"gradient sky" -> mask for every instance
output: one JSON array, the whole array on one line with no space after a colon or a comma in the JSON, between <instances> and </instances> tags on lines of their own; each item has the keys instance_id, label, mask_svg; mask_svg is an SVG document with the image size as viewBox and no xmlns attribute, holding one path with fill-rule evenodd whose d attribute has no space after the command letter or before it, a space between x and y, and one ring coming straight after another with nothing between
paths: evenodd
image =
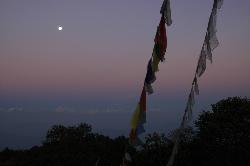
<instances>
[{"instance_id":1,"label":"gradient sky","mask_svg":"<svg viewBox=\"0 0 250 166\"><path fill-rule=\"evenodd\" d=\"M113 136L129 133L129 122L139 97L146 71L146 65L151 55L154 42L153 40L160 17L159 11L162 0L45 0L0 0L0 7L0 136L0 148L6 147L21 148L39 144L44 137L47 129L53 124L76 124L82 121L91 123L95 130ZM183 111L204 37L213 0L171 0L173 25L167 28L168 46L165 62L160 64L160 70L157 74L157 80L153 85L155 93L148 98L148 113L146 129L150 131L168 131L177 127ZM201 95L196 99L197 103L195 109L196 113L209 108L210 104L214 103L223 98L231 96L250 96L250 17L250 0L224 0L224 5L218 14L217 35L221 45L213 53L214 64L208 64L206 72L199 81ZM63 25L63 31L56 30L59 25Z\"/></svg>"}]
</instances>

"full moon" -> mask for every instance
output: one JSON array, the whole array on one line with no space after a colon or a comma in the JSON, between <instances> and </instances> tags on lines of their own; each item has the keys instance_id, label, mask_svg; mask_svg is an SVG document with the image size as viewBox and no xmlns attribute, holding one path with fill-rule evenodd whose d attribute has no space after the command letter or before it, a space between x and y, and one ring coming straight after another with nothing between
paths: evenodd
<instances>
[{"instance_id":1,"label":"full moon","mask_svg":"<svg viewBox=\"0 0 250 166\"><path fill-rule=\"evenodd\" d=\"M63 30L63 27L62 26L58 26L58 30L61 31Z\"/></svg>"}]
</instances>

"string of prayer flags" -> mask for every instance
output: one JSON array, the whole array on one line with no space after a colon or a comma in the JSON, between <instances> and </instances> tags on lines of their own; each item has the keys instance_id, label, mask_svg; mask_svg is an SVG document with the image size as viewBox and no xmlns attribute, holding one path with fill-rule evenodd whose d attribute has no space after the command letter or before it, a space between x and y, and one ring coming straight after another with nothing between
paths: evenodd
<instances>
[{"instance_id":1,"label":"string of prayer flags","mask_svg":"<svg viewBox=\"0 0 250 166\"><path fill-rule=\"evenodd\" d=\"M199 95L198 81L198 77L202 76L206 69L206 59L210 60L211 64L212 62L212 52L219 44L216 34L217 30L216 31L217 13L218 9L220 9L223 3L223 0L214 0L212 11L210 15L207 30L205 37L205 39L202 47L198 61L197 67L196 69L194 78L192 82L192 86L189 94L188 99L184 113L181 124L176 135L173 149L171 155L167 164L167 166L172 166L175 158L175 156L177 153L180 137L180 136L183 131L185 127L187 127L188 122L191 120L193 109L195 102L195 94Z\"/></svg>"},{"instance_id":2,"label":"string of prayer flags","mask_svg":"<svg viewBox=\"0 0 250 166\"><path fill-rule=\"evenodd\" d=\"M164 17L162 14L161 20L158 27L157 26L157 30L154 41L155 42L153 50L152 56L149 61L147 67L147 73L145 79L144 85L147 93L150 94L154 93L153 92L152 84L156 79L155 73L159 71L159 67L158 67L160 60L162 63L165 59L165 55L167 47L167 43L166 30Z\"/></svg>"},{"instance_id":3,"label":"string of prayer flags","mask_svg":"<svg viewBox=\"0 0 250 166\"><path fill-rule=\"evenodd\" d=\"M199 77L205 72L206 68L206 59L210 60L212 63L212 52L219 44L216 34L216 26L217 10L220 9L222 4L223 0L214 0L212 11L209 20L207 30L205 37L205 38L201 51L196 70L194 78L192 82L192 86L189 94L188 101L186 107L186 111L189 113L185 115L187 116L191 114L192 114L192 110L195 103L195 97L194 99L195 94L198 95L199 95L198 78ZM183 118L186 119L191 119L189 118Z\"/></svg>"},{"instance_id":4,"label":"string of prayer flags","mask_svg":"<svg viewBox=\"0 0 250 166\"><path fill-rule=\"evenodd\" d=\"M213 7L209 20L207 30L205 37L205 38L200 55L200 57L198 61L198 65L197 68L196 73L199 77L205 72L206 66L206 59L209 59L211 62L212 64L212 52L219 44L216 34L217 30L216 28L217 20L217 10L221 8L223 1L224 0L215 0L213 6Z\"/></svg>"},{"instance_id":5,"label":"string of prayer flags","mask_svg":"<svg viewBox=\"0 0 250 166\"><path fill-rule=\"evenodd\" d=\"M147 68L146 76L144 82L143 88L140 99L139 103L138 103L133 115L130 123L131 127L130 138L130 142L134 145L142 144L138 136L139 135L145 132L144 125L146 122L146 94L150 95L154 92L153 90L152 83L154 83L156 79L156 77L155 73L159 71L159 67L158 67L160 60L162 63L165 59L165 55L167 47L167 42L166 31L165 22L169 27L172 23L170 5L170 1L168 0L164 0L160 12L162 15L160 22L157 28L156 34L154 40L154 45L152 55L148 63Z\"/></svg>"},{"instance_id":6,"label":"string of prayer flags","mask_svg":"<svg viewBox=\"0 0 250 166\"><path fill-rule=\"evenodd\" d=\"M144 126L143 126L146 121L146 93L145 88L143 88L140 99L139 103L137 105L136 110L135 110L131 120L131 126L130 139L131 143L135 144L139 144L141 141L136 137L140 134L144 132L145 132Z\"/></svg>"}]
</instances>

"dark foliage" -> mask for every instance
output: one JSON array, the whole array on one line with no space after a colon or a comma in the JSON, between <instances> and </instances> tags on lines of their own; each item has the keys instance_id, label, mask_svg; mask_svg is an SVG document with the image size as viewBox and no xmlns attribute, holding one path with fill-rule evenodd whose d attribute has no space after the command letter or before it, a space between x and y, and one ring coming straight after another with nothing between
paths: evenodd
<instances>
[{"instance_id":1,"label":"dark foliage","mask_svg":"<svg viewBox=\"0 0 250 166\"><path fill-rule=\"evenodd\" d=\"M105 166L109 165L118 166L124 162L128 165L145 166L165 166L171 153L176 130L172 132L167 136L158 133L148 134L145 138L145 143L138 149L131 147L128 143L128 139L123 136L113 139L93 132L90 125L83 123L76 126L72 126L66 127L62 125L56 125L49 129L47 133L46 138L43 142L42 146L35 146L27 150L11 150L7 148L0 152L0 166L96 166ZM195 123L196 128L195 132L191 127L184 130L181 136L179 150L174 165L177 166L217 166L215 165L231 166L235 165L240 166L247 166L250 162L250 100L246 98L233 97L222 100L217 103L212 105L211 111L201 113ZM125 152L129 152L131 156L131 162L126 161L124 157Z\"/></svg>"},{"instance_id":2,"label":"dark foliage","mask_svg":"<svg viewBox=\"0 0 250 166\"><path fill-rule=\"evenodd\" d=\"M14 151L7 149L1 152L0 157L0 165L7 166L46 166L85 166L91 165L92 166L98 163L98 165L119 165L122 161L123 155L124 157L125 147L128 146L128 142L127 138L123 137L118 137L114 139L98 134L91 132L91 126L87 124L79 124L81 125L67 127L60 125L56 125L51 128L48 132L46 138L42 146L38 147L34 147L28 150L22 151Z\"/></svg>"},{"instance_id":3,"label":"dark foliage","mask_svg":"<svg viewBox=\"0 0 250 166\"><path fill-rule=\"evenodd\" d=\"M196 134L194 138L190 143L180 150L180 152L176 161L176 165L189 166L209 166L213 165L234 166L234 165L241 166L245 166L249 165L250 161L250 100L246 98L234 97L222 100L217 103L212 105L212 110L207 112L203 112L198 118L195 124L197 128Z\"/></svg>"}]
</instances>

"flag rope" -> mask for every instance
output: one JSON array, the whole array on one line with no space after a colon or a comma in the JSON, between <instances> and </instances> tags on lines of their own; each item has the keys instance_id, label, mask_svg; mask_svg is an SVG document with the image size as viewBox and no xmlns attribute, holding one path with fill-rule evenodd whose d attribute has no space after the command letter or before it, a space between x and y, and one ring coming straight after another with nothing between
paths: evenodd
<instances>
[{"instance_id":1,"label":"flag rope","mask_svg":"<svg viewBox=\"0 0 250 166\"><path fill-rule=\"evenodd\" d=\"M155 82L156 78L155 73L159 71L159 67L158 67L160 60L162 63L165 59L165 55L167 47L167 42L166 31L165 22L169 27L172 23L170 5L170 0L164 0L162 5L161 8L160 12L162 16L159 24L157 28L156 34L154 40L155 43L153 49L152 55L147 65L147 70L142 90L140 99L133 114L130 125L131 126L131 130L129 135L130 141L131 144L136 146L141 144L141 141L138 136L139 135L145 132L144 125L146 122L146 100L147 94L149 95L153 93L152 83Z\"/></svg>"},{"instance_id":2,"label":"flag rope","mask_svg":"<svg viewBox=\"0 0 250 166\"><path fill-rule=\"evenodd\" d=\"M189 93L187 102L183 117L180 126L177 130L172 151L172 152L168 161L167 166L172 166L174 162L176 154L177 154L178 150L178 146L180 142L180 137L182 133L187 126L188 122L191 120L192 116L193 109L195 102L195 94L199 96L198 78L202 76L206 69L206 59L210 60L211 64L212 62L212 52L219 44L216 34L217 30L216 31L217 14L217 10L220 9L223 3L223 0L214 0L211 14L210 15L206 33L205 37L200 54L198 61L197 67L195 73L192 83L191 89Z\"/></svg>"}]
</instances>

